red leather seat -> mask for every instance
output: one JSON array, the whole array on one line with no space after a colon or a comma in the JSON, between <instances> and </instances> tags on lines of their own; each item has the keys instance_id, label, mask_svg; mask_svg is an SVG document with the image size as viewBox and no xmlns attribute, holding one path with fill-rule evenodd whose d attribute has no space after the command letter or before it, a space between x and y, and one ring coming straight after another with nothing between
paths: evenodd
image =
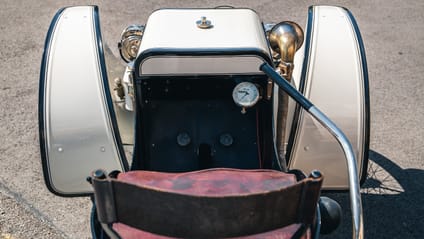
<instances>
[{"instance_id":1,"label":"red leather seat","mask_svg":"<svg viewBox=\"0 0 424 239\"><path fill-rule=\"evenodd\" d=\"M167 173L147 171L132 171L118 174L115 178L93 178L96 204L100 222L111 225L114 231L123 239L145 238L160 239L180 237L203 238L219 237L234 238L294 238L310 238L310 226L315 215L316 206L323 177L315 178L307 178L297 182L296 175L272 170L210 169L206 170L183 173Z\"/></svg>"}]
</instances>

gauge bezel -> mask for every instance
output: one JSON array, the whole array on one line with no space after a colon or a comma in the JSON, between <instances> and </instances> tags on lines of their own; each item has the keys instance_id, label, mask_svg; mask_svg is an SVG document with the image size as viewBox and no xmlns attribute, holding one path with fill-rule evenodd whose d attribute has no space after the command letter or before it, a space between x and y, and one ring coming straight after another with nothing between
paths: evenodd
<instances>
[{"instance_id":1,"label":"gauge bezel","mask_svg":"<svg viewBox=\"0 0 424 239\"><path fill-rule=\"evenodd\" d=\"M234 87L232 94L233 100L235 103L237 105L244 108L249 108L254 106L259 101L260 97L260 93L259 89L257 85L251 82L246 81L238 84ZM248 87L256 91L256 97L251 100L250 101L245 103L240 101L240 100L237 95L239 89L243 87Z\"/></svg>"}]
</instances>

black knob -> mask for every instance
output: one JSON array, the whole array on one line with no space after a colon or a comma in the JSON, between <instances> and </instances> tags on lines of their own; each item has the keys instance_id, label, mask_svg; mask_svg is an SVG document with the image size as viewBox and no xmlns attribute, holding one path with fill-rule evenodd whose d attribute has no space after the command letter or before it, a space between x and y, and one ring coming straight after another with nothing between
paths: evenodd
<instances>
[{"instance_id":1,"label":"black knob","mask_svg":"<svg viewBox=\"0 0 424 239\"><path fill-rule=\"evenodd\" d=\"M177 138L177 142L179 146L183 147L187 146L191 143L191 139L189 135L187 134L189 133L183 132L179 134L178 134Z\"/></svg>"},{"instance_id":2,"label":"black knob","mask_svg":"<svg viewBox=\"0 0 424 239\"><path fill-rule=\"evenodd\" d=\"M92 174L92 177L98 179L105 179L106 177L106 173L105 171L101 169L99 169L95 170Z\"/></svg>"},{"instance_id":3,"label":"black knob","mask_svg":"<svg viewBox=\"0 0 424 239\"><path fill-rule=\"evenodd\" d=\"M221 144L224 146L228 147L232 145L234 141L232 136L229 134L222 134L219 139Z\"/></svg>"},{"instance_id":4,"label":"black knob","mask_svg":"<svg viewBox=\"0 0 424 239\"><path fill-rule=\"evenodd\" d=\"M341 222L342 218L342 210L339 204L334 200L327 197L320 197L319 206L321 217L321 229L320 233L323 234L329 234L334 231L338 228Z\"/></svg>"},{"instance_id":5,"label":"black knob","mask_svg":"<svg viewBox=\"0 0 424 239\"><path fill-rule=\"evenodd\" d=\"M322 176L321 172L317 170L313 170L310 174L310 178L311 177L315 179L322 177Z\"/></svg>"}]
</instances>

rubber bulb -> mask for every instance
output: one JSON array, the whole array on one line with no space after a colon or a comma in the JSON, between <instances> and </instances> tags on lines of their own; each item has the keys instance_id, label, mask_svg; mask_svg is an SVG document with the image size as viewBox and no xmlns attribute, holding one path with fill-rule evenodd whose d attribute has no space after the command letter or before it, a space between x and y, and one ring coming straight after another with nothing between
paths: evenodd
<instances>
[{"instance_id":1,"label":"rubber bulb","mask_svg":"<svg viewBox=\"0 0 424 239\"><path fill-rule=\"evenodd\" d=\"M340 205L334 200L327 197L320 197L319 205L321 217L321 229L320 233L323 234L329 234L335 231L341 223L342 215L342 210Z\"/></svg>"}]
</instances>

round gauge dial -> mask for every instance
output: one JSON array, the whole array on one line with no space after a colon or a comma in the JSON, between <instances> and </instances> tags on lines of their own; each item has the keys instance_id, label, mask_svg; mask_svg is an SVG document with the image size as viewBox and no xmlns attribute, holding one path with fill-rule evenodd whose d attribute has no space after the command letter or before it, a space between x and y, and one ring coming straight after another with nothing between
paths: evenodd
<instances>
[{"instance_id":1,"label":"round gauge dial","mask_svg":"<svg viewBox=\"0 0 424 239\"><path fill-rule=\"evenodd\" d=\"M248 108L253 106L258 102L259 98L259 91L255 84L254 84L250 82L242 82L237 85L234 89L232 95L234 101L237 105L241 107Z\"/></svg>"}]
</instances>

